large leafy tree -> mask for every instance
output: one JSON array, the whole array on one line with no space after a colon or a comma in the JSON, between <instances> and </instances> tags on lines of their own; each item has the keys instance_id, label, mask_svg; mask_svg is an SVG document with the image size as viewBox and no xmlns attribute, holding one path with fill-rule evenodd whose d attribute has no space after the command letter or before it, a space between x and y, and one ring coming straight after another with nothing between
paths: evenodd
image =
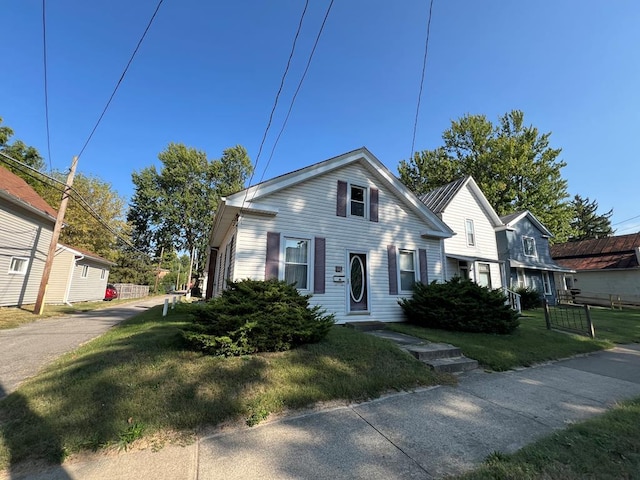
<instances>
[{"instance_id":1,"label":"large leafy tree","mask_svg":"<svg viewBox=\"0 0 640 480\"><path fill-rule=\"evenodd\" d=\"M598 238L610 236L614 233L611 225L610 218L613 213L612 209L605 213L600 215L597 214L598 204L596 200L590 201L589 197L584 198L579 195L575 195L571 203L574 210L574 217L570 224L574 231L569 240L574 241Z\"/></svg>"},{"instance_id":2,"label":"large leafy tree","mask_svg":"<svg viewBox=\"0 0 640 480\"><path fill-rule=\"evenodd\" d=\"M499 216L523 210L530 210L555 236L556 241L565 241L571 234L571 221L573 210L568 200L567 181L562 178L561 169L567 164L558 159L561 149L550 148L550 133L541 134L536 127L524 125L524 112L516 110L503 114L495 125L483 115L467 115L452 122L451 126L442 135L443 145L435 149L416 153L412 159L401 161L398 167L401 181L417 194L422 194L464 176L472 175Z\"/></svg>"},{"instance_id":3,"label":"large leafy tree","mask_svg":"<svg viewBox=\"0 0 640 480\"><path fill-rule=\"evenodd\" d=\"M209 160L205 152L178 143L170 143L166 149L157 156L163 165L159 170L151 166L133 174L134 192L127 218L133 229L132 237L136 246L152 255L157 255L161 247L190 252L195 248L202 255L212 226L213 212L217 207L220 197L242 189L245 181L252 170L252 165L245 148L239 145L226 149L220 159Z\"/></svg>"}]
</instances>

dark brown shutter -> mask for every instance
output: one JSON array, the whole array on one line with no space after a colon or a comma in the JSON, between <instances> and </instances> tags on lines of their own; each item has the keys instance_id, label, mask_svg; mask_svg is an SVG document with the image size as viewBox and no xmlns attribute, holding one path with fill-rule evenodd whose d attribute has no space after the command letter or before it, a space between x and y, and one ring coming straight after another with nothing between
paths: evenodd
<instances>
[{"instance_id":1,"label":"dark brown shutter","mask_svg":"<svg viewBox=\"0 0 640 480\"><path fill-rule=\"evenodd\" d=\"M314 264L314 294L325 294L325 257L326 243L325 238L319 237L315 237Z\"/></svg>"},{"instance_id":2,"label":"dark brown shutter","mask_svg":"<svg viewBox=\"0 0 640 480\"><path fill-rule=\"evenodd\" d=\"M421 283L427 285L428 283L427 259L427 253L426 249L419 249L418 254L419 258L420 280Z\"/></svg>"},{"instance_id":3,"label":"dark brown shutter","mask_svg":"<svg viewBox=\"0 0 640 480\"><path fill-rule=\"evenodd\" d=\"M378 196L379 194L378 189L371 187L370 190L370 221L374 222L378 222Z\"/></svg>"},{"instance_id":4,"label":"dark brown shutter","mask_svg":"<svg viewBox=\"0 0 640 480\"><path fill-rule=\"evenodd\" d=\"M389 295L398 295L397 267L397 260L396 247L393 245L387 245L388 261L388 268L389 290Z\"/></svg>"},{"instance_id":5,"label":"dark brown shutter","mask_svg":"<svg viewBox=\"0 0 640 480\"><path fill-rule=\"evenodd\" d=\"M346 217L347 215L347 182L342 181L338 180L337 185L337 197L336 214L337 216Z\"/></svg>"},{"instance_id":6,"label":"dark brown shutter","mask_svg":"<svg viewBox=\"0 0 640 480\"><path fill-rule=\"evenodd\" d=\"M274 278L277 279L279 275L280 238L280 233L274 232L267 232L267 246L266 251L265 274L265 280Z\"/></svg>"}]
</instances>

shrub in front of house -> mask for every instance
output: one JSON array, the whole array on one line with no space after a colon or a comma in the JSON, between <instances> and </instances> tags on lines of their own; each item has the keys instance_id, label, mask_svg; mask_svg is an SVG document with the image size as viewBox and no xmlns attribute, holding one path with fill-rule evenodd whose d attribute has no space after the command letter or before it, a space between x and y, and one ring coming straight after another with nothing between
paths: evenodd
<instances>
[{"instance_id":1,"label":"shrub in front of house","mask_svg":"<svg viewBox=\"0 0 640 480\"><path fill-rule=\"evenodd\" d=\"M514 291L520 295L521 308L524 310L531 310L542 306L542 296L539 291L534 288L530 287L519 287Z\"/></svg>"},{"instance_id":2,"label":"shrub in front of house","mask_svg":"<svg viewBox=\"0 0 640 480\"><path fill-rule=\"evenodd\" d=\"M193 304L186 307L193 318L193 325L183 330L183 337L190 348L209 354L219 356L229 356L288 350L303 344L318 342L326 336L334 322L334 316L327 314L320 306L309 306L310 295L301 295L295 287L283 281L272 280L262 281L248 279L236 282L229 282L228 287L220 296L202 304Z\"/></svg>"},{"instance_id":3,"label":"shrub in front of house","mask_svg":"<svg viewBox=\"0 0 640 480\"><path fill-rule=\"evenodd\" d=\"M427 285L415 283L413 296L399 301L408 322L424 327L448 330L481 333L510 334L519 326L518 314L505 304L506 299L501 291L487 288L470 281L455 277L449 281L442 283L433 282Z\"/></svg>"}]
</instances>

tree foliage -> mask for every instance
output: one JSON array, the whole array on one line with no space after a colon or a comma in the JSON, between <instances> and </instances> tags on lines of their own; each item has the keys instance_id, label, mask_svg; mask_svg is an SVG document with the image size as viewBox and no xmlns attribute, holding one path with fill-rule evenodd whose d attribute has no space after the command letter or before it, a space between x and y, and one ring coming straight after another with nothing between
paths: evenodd
<instances>
[{"instance_id":1,"label":"tree foliage","mask_svg":"<svg viewBox=\"0 0 640 480\"><path fill-rule=\"evenodd\" d=\"M589 197L584 198L579 195L575 195L571 203L574 210L574 217L571 222L571 226L573 230L570 240L574 241L598 238L610 236L614 233L611 224L610 218L613 213L612 209L601 215L597 215L598 205L596 200L590 201Z\"/></svg>"},{"instance_id":2,"label":"tree foliage","mask_svg":"<svg viewBox=\"0 0 640 480\"><path fill-rule=\"evenodd\" d=\"M133 173L134 193L127 218L133 228L132 239L137 247L151 254L157 253L161 246L190 252L194 247L202 254L212 227L213 213L217 206L220 197L242 189L245 181L252 170L251 162L245 149L239 145L226 149L220 159L209 160L205 152L180 144L170 143L166 149L157 156L163 164L159 171L153 166L147 167L140 171Z\"/></svg>"},{"instance_id":3,"label":"tree foliage","mask_svg":"<svg viewBox=\"0 0 640 480\"><path fill-rule=\"evenodd\" d=\"M11 143L8 142L15 133L10 127L2 125L2 119L0 116L0 152L24 163L37 170L42 170L45 165L44 160L35 147L28 146L20 140L16 140ZM25 174L23 170L19 169L13 164L4 161L5 166L11 171L27 181L30 185L33 180L30 176Z\"/></svg>"},{"instance_id":4,"label":"tree foliage","mask_svg":"<svg viewBox=\"0 0 640 480\"><path fill-rule=\"evenodd\" d=\"M571 233L572 208L568 200L567 181L562 178L561 170L567 163L557 159L562 149L550 148L550 133L541 134L534 126L525 126L523 112L515 110L500 117L495 125L483 115L466 115L458 120L452 121L451 127L442 133L443 145L435 149L418 152L408 161L401 161L399 165L400 177L404 184L419 195L470 174L500 216L518 211L529 210L554 234L556 241L564 241Z\"/></svg>"}]
</instances>

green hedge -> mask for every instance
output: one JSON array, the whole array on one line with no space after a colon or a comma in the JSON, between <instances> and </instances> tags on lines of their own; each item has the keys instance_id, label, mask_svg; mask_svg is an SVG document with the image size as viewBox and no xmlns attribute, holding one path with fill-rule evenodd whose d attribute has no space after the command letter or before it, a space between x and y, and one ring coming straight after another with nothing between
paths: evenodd
<instances>
[{"instance_id":1,"label":"green hedge","mask_svg":"<svg viewBox=\"0 0 640 480\"><path fill-rule=\"evenodd\" d=\"M506 334L512 333L519 325L518 314L505 304L505 296L501 291L488 289L470 281L455 277L451 280L444 283L433 282L428 285L416 283L412 297L399 301L408 322L424 327L458 331Z\"/></svg>"},{"instance_id":2,"label":"green hedge","mask_svg":"<svg viewBox=\"0 0 640 480\"><path fill-rule=\"evenodd\" d=\"M247 279L237 282L229 282L228 287L219 297L202 304L193 304L186 307L193 318L195 324L183 330L183 337L191 348L211 355L226 356L250 354L258 352L287 350L303 344L317 342L324 338L334 323L334 315L328 315L320 306L309 306L310 295L302 295L292 286L283 281L272 280L260 281Z\"/></svg>"},{"instance_id":3,"label":"green hedge","mask_svg":"<svg viewBox=\"0 0 640 480\"><path fill-rule=\"evenodd\" d=\"M530 310L541 307L542 305L543 298L539 291L534 288L530 287L519 287L514 291L520 295L521 307L524 310Z\"/></svg>"}]
</instances>

